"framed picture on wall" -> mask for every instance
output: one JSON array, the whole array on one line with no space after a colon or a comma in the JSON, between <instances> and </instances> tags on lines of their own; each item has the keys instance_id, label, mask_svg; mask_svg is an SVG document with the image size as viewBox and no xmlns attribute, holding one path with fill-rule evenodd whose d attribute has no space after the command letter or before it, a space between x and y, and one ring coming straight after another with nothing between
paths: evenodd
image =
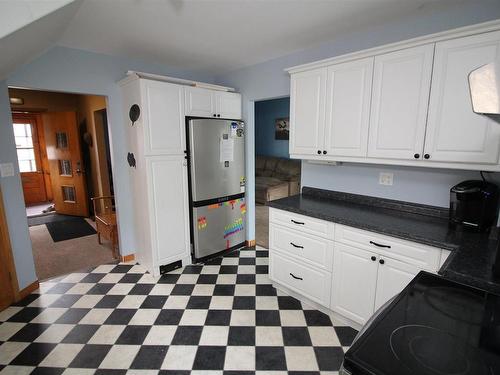
<instances>
[{"instance_id":1,"label":"framed picture on wall","mask_svg":"<svg viewBox=\"0 0 500 375\"><path fill-rule=\"evenodd\" d=\"M289 140L289 128L290 130L289 123L289 118L287 117L285 118L277 118L275 121L275 139L278 140Z\"/></svg>"}]
</instances>

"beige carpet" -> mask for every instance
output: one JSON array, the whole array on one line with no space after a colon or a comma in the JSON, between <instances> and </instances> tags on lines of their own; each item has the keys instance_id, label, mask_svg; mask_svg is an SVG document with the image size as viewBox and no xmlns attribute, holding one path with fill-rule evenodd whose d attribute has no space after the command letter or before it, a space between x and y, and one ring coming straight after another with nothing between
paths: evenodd
<instances>
[{"instance_id":1,"label":"beige carpet","mask_svg":"<svg viewBox=\"0 0 500 375\"><path fill-rule=\"evenodd\" d=\"M256 244L269 249L269 207L262 205L256 205L256 215L255 213L256 221Z\"/></svg>"},{"instance_id":2,"label":"beige carpet","mask_svg":"<svg viewBox=\"0 0 500 375\"><path fill-rule=\"evenodd\" d=\"M36 273L39 280L44 280L106 263L114 262L110 245L105 242L100 246L97 241L97 234L64 241L56 242L53 241L45 225L37 225L29 228L33 251ZM87 220L93 227L94 223L90 220Z\"/></svg>"}]
</instances>

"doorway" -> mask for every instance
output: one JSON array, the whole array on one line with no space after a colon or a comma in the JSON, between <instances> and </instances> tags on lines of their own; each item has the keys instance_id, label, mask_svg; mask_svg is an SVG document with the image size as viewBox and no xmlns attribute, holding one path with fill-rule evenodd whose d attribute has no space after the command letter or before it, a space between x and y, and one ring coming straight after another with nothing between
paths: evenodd
<instances>
[{"instance_id":1,"label":"doorway","mask_svg":"<svg viewBox=\"0 0 500 375\"><path fill-rule=\"evenodd\" d=\"M39 280L44 280L105 263L116 262L118 255L116 208L113 193L112 170L106 112L106 98L102 96L76 94L9 88L14 132L22 183L36 272Z\"/></svg>"},{"instance_id":2,"label":"doorway","mask_svg":"<svg viewBox=\"0 0 500 375\"><path fill-rule=\"evenodd\" d=\"M288 97L255 102L255 200L256 244L266 248L269 248L269 208L268 203L273 200L284 198L300 193L300 161L290 159L288 146L289 140L289 123L290 101Z\"/></svg>"}]
</instances>

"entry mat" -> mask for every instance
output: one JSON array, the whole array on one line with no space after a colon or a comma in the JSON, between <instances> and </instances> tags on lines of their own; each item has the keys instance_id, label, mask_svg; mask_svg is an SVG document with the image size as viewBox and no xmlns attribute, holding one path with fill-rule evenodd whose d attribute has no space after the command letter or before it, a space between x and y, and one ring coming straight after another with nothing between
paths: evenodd
<instances>
[{"instance_id":1,"label":"entry mat","mask_svg":"<svg viewBox=\"0 0 500 375\"><path fill-rule=\"evenodd\" d=\"M29 226L41 225L45 224L54 242L62 241L81 237L96 234L94 229L84 218L72 216L56 214L51 214L51 215L29 218L28 220Z\"/></svg>"}]
</instances>

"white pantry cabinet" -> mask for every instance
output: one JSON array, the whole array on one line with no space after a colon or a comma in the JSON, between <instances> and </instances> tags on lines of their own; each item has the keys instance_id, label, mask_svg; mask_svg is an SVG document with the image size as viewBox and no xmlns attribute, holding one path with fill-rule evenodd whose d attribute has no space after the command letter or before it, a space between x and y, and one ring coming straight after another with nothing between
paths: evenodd
<instances>
[{"instance_id":1,"label":"white pantry cabinet","mask_svg":"<svg viewBox=\"0 0 500 375\"><path fill-rule=\"evenodd\" d=\"M188 188L187 179L187 166L184 153L185 147L184 86L134 77L128 77L120 83L122 89L124 125L127 129L129 144L126 157L130 167L129 171L131 178L133 195L130 199L134 202L134 227L136 259L156 277L159 273L159 267L181 261L183 266L191 263L189 236ZM141 111L137 120L133 123L129 118L130 107L137 104Z\"/></svg>"},{"instance_id":2,"label":"white pantry cabinet","mask_svg":"<svg viewBox=\"0 0 500 375\"><path fill-rule=\"evenodd\" d=\"M184 105L183 90L182 86L165 82L149 80L140 80L142 120L142 126L144 134L144 155L178 154L182 154L186 148L185 141Z\"/></svg>"},{"instance_id":3,"label":"white pantry cabinet","mask_svg":"<svg viewBox=\"0 0 500 375\"><path fill-rule=\"evenodd\" d=\"M366 156L372 79L373 63L373 58L368 58L347 63L332 65L327 69L327 84L325 136L324 154L351 156Z\"/></svg>"},{"instance_id":4,"label":"white pantry cabinet","mask_svg":"<svg viewBox=\"0 0 500 375\"><path fill-rule=\"evenodd\" d=\"M375 57L373 87L370 121L368 156L382 158L421 159L423 150L428 103L430 90L434 45L430 44L381 55Z\"/></svg>"},{"instance_id":5,"label":"white pantry cabinet","mask_svg":"<svg viewBox=\"0 0 500 375\"><path fill-rule=\"evenodd\" d=\"M202 88L185 86L185 92L186 110L185 112L186 116L205 117L211 117L231 119L241 119L241 95L237 93L213 90Z\"/></svg>"},{"instance_id":6,"label":"white pantry cabinet","mask_svg":"<svg viewBox=\"0 0 500 375\"><path fill-rule=\"evenodd\" d=\"M325 108L327 72L326 67L292 75L291 80L290 124L290 139L289 144L290 154L294 154L313 155L322 154L324 146Z\"/></svg>"},{"instance_id":7,"label":"white pantry cabinet","mask_svg":"<svg viewBox=\"0 0 500 375\"><path fill-rule=\"evenodd\" d=\"M482 34L436 43L435 59L425 147L425 154L429 156L429 161L438 161L489 164L498 164L499 159L500 131L500 125L486 116L475 114L472 110L471 100L468 82L468 76L471 71L483 65L500 59L500 31Z\"/></svg>"}]
</instances>

